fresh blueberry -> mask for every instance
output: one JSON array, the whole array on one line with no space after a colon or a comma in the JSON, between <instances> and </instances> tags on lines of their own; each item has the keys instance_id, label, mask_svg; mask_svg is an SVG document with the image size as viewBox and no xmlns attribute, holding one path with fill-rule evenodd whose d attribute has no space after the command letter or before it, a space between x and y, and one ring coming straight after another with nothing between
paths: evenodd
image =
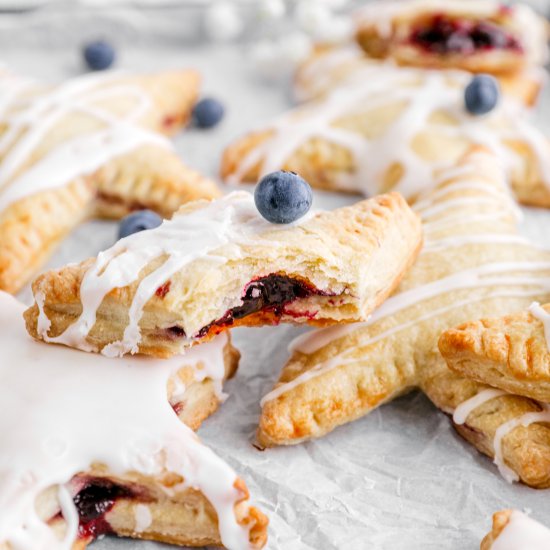
<instances>
[{"instance_id":1,"label":"fresh blueberry","mask_svg":"<svg viewBox=\"0 0 550 550\"><path fill-rule=\"evenodd\" d=\"M225 109L221 102L213 98L204 98L195 105L192 115L196 126L200 128L210 128L218 124L221 120L223 118Z\"/></svg>"},{"instance_id":2,"label":"fresh blueberry","mask_svg":"<svg viewBox=\"0 0 550 550\"><path fill-rule=\"evenodd\" d=\"M263 217L272 223L281 224L286 224L294 222L306 214L311 207L313 197L310 185L302 178L293 172L279 171L267 175L260 180L255 189L254 196L256 206Z\"/></svg>"},{"instance_id":3,"label":"fresh blueberry","mask_svg":"<svg viewBox=\"0 0 550 550\"><path fill-rule=\"evenodd\" d=\"M86 64L92 70L104 70L110 67L113 63L115 59L115 51L112 45L105 41L95 41L88 44L84 47L83 54Z\"/></svg>"},{"instance_id":4,"label":"fresh blueberry","mask_svg":"<svg viewBox=\"0 0 550 550\"><path fill-rule=\"evenodd\" d=\"M481 74L475 76L465 89L465 104L467 111L474 115L482 115L487 113L494 109L498 102L500 93L499 86L497 80L490 75Z\"/></svg>"},{"instance_id":5,"label":"fresh blueberry","mask_svg":"<svg viewBox=\"0 0 550 550\"><path fill-rule=\"evenodd\" d=\"M119 229L119 239L124 238L132 234L158 227L162 222L162 218L157 214L150 210L142 210L133 213L127 216L120 222Z\"/></svg>"}]
</instances>

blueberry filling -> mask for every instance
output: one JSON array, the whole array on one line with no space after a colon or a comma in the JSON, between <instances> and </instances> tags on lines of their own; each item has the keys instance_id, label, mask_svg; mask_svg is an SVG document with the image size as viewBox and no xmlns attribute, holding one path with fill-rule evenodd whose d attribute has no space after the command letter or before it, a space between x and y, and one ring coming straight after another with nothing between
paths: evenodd
<instances>
[{"instance_id":1,"label":"blueberry filling","mask_svg":"<svg viewBox=\"0 0 550 550\"><path fill-rule=\"evenodd\" d=\"M105 479L93 479L86 482L84 486L73 499L79 516L79 536L82 538L97 538L98 536L111 533L112 529L109 524L105 519L105 515L111 510L117 500L121 498L127 498L133 496L131 491Z\"/></svg>"},{"instance_id":2,"label":"blueberry filling","mask_svg":"<svg viewBox=\"0 0 550 550\"><path fill-rule=\"evenodd\" d=\"M234 321L259 312L270 312L276 317L281 317L285 312L285 306L298 299L303 299L313 295L327 295L327 294L300 280L278 275L270 275L254 280L246 286L242 300L243 304L227 311L222 318L202 328L196 336L200 338L204 336L214 327L226 327L232 325Z\"/></svg>"},{"instance_id":3,"label":"blueberry filling","mask_svg":"<svg viewBox=\"0 0 550 550\"><path fill-rule=\"evenodd\" d=\"M420 25L412 33L410 39L411 43L433 53L444 54L452 53L469 54L479 50L506 49L521 52L522 48L517 39L495 24L489 22L453 19L438 14L427 23Z\"/></svg>"}]
</instances>

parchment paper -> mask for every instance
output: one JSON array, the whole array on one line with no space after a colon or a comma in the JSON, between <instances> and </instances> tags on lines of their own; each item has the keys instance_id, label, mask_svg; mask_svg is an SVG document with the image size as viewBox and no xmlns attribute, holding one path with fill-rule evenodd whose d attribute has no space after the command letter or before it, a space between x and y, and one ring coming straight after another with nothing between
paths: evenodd
<instances>
[{"instance_id":1,"label":"parchment paper","mask_svg":"<svg viewBox=\"0 0 550 550\"><path fill-rule=\"evenodd\" d=\"M258 419L260 398L269 391L287 357L286 346L289 340L303 330L289 325L272 328L235 330L235 342L243 354L237 378L226 385L231 397L199 432L205 442L230 463L246 481L253 499L271 518L269 549L299 550L364 549L412 550L475 549L489 528L492 512L507 507L532 510L535 518L550 523L550 493L504 482L491 462L455 434L447 418L435 409L424 396L414 393L397 400L362 419L341 428L321 440L287 448L259 451L251 446ZM224 124L212 131L190 130L177 139L179 152L188 163L215 177L222 148L234 137L287 108L289 104L284 86L266 85L257 81L244 62L242 50L238 46L192 48L133 48L127 45L119 51L121 67L140 70L195 65L205 74L205 91L222 99L228 108ZM72 48L22 50L15 45L1 52L2 58L19 71L53 80L79 73L79 52ZM49 268L92 255L115 242L116 224L94 221L78 229L51 260ZM550 212L527 209L523 232L541 243L549 244ZM105 539L92 545L96 550L150 550L162 547L153 543ZM354 198L316 192L316 206L330 208L353 202ZM544 122L550 103L548 95L538 120ZM29 301L28 288L21 297Z\"/></svg>"}]
</instances>

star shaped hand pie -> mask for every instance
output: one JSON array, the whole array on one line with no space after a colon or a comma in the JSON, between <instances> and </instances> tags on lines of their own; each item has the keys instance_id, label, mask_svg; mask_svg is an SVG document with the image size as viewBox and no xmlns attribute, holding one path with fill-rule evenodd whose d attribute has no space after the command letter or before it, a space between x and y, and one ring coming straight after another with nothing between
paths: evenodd
<instances>
[{"instance_id":1,"label":"star shaped hand pie","mask_svg":"<svg viewBox=\"0 0 550 550\"><path fill-rule=\"evenodd\" d=\"M342 63L334 62L338 69L332 70L339 85L331 89L331 73L323 74L329 83L311 87L320 92L327 87L332 90L318 99L304 104L284 115L265 128L250 133L232 144L225 150L221 165L221 176L229 183L254 182L264 174L281 168L298 172L313 185L323 189L360 193L371 196L393 189L399 191L410 201L419 195L434 178L434 172L453 165L473 146L482 146L495 152L505 164L516 195L522 203L550 207L550 146L547 138L528 121L526 108L513 97L504 94L495 108L485 116L474 116L466 110L464 96L466 86L471 82L472 74L460 71L428 70L397 67L389 63L362 62L360 71L352 71L346 78L344 69L347 62ZM512 95L521 94L528 100L530 92L511 81Z\"/></svg>"},{"instance_id":2,"label":"star shaped hand pie","mask_svg":"<svg viewBox=\"0 0 550 550\"><path fill-rule=\"evenodd\" d=\"M0 364L1 393L0 438L2 450L0 458L0 548L81 549L97 537L108 534L155 540L180 545L222 544L229 549L257 549L266 543L267 517L249 504L247 487L228 465L202 444L194 433L178 419L171 407L178 403L186 407L188 395L183 380L189 381L189 389L208 378L220 386L227 368L230 347L225 336L189 352L186 356L166 361L143 358L110 359L57 346L44 346L26 336L22 316L24 307L8 294L0 292L0 335L3 358Z\"/></svg>"},{"instance_id":3,"label":"star shaped hand pie","mask_svg":"<svg viewBox=\"0 0 550 550\"><path fill-rule=\"evenodd\" d=\"M419 387L439 409L450 415L454 412L457 430L481 451L495 457L503 472L505 465L526 483L538 487L550 487L550 430L540 423L496 436L500 426L529 412L541 411L539 404L520 396L505 396L475 410L475 396L488 387L449 371L436 345L442 331L471 319L520 311L533 301L550 298L550 253L532 245L518 235L516 229L516 208L508 193L503 172L493 154L474 150L453 169L440 173L437 187L421 196L414 206L423 221L425 244L417 261L406 275L397 291L364 323L333 327L309 333L293 344L291 356L272 392L263 398L258 438L264 446L293 444L326 434L338 426L359 418L404 392ZM466 414L471 407L476 411Z\"/></svg>"},{"instance_id":4,"label":"star shaped hand pie","mask_svg":"<svg viewBox=\"0 0 550 550\"><path fill-rule=\"evenodd\" d=\"M164 216L170 216L182 203L200 198L211 198L219 195L215 184L184 165L163 133L170 134L187 122L198 93L199 77L195 72L182 70L141 75L113 73L85 75L55 87L45 86L7 72L0 73L0 288L13 293L19 290L45 261L59 242L78 224L90 216L119 217L134 209L152 208Z\"/></svg>"},{"instance_id":5,"label":"star shaped hand pie","mask_svg":"<svg viewBox=\"0 0 550 550\"><path fill-rule=\"evenodd\" d=\"M169 356L181 352L188 346L208 340L218 333L234 326L257 326L287 322L324 325L362 320L391 293L416 257L421 244L420 221L400 195L393 193L360 202L350 207L308 215L291 225L270 224L258 212L251 193L235 192L213 202L202 201L189 204L158 228L123 239L95 259L49 272L38 278L33 285L35 304L25 315L29 332L37 338L111 356L138 352L158 356Z\"/></svg>"},{"instance_id":6,"label":"star shaped hand pie","mask_svg":"<svg viewBox=\"0 0 550 550\"><path fill-rule=\"evenodd\" d=\"M525 514L517 510L504 510L494 514L493 519L492 531L484 538L481 544L480 550L521 550L525 549L536 550L544 550L550 547L550 530Z\"/></svg>"},{"instance_id":7,"label":"star shaped hand pie","mask_svg":"<svg viewBox=\"0 0 550 550\"><path fill-rule=\"evenodd\" d=\"M446 0L443 4L437 0L411 0L405 3L393 1L380 0L370 3L356 12L356 40L368 55L378 58L391 58L400 65L439 68L457 68L480 73L506 74L522 71L531 66L543 66L548 57L548 28L546 20L534 12L529 6L522 4L507 6L491 0Z\"/></svg>"}]
</instances>

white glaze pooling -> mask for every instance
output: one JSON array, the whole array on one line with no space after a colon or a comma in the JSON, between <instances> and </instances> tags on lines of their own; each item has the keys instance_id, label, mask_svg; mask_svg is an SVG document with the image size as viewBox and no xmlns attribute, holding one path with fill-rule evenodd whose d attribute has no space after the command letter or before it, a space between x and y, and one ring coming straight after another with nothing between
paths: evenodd
<instances>
[{"instance_id":1,"label":"white glaze pooling","mask_svg":"<svg viewBox=\"0 0 550 550\"><path fill-rule=\"evenodd\" d=\"M274 121L268 129L269 137L257 145L241 159L234 173L227 178L230 183L237 183L243 180L247 172L259 164L261 176L285 166L288 159L312 139L318 138L345 149L352 155L353 171L335 176L335 183L340 189L357 191L369 196L380 193L385 176L391 167L400 166L402 171L395 189L408 198L416 197L434 178L434 173L454 162L456 158L442 159L438 162L420 156L415 149L417 137L430 132L433 139L450 140L455 144L446 147L457 147L456 143L465 141L488 148L497 153L510 173L522 162L518 153L506 145L507 141L520 140L528 145L537 161L542 179L550 186L550 155L547 141L543 134L528 122L526 108L510 97L503 96L495 109L483 117L471 116L464 107L464 90L471 79L471 74L460 71L432 71L420 69L396 67L390 63L366 64L353 72L321 100L306 104ZM357 130L343 128L337 122L351 117L360 118L362 113L401 106L402 110L377 136L368 138ZM453 122L434 119L434 114L443 114Z\"/></svg>"},{"instance_id":2,"label":"white glaze pooling","mask_svg":"<svg viewBox=\"0 0 550 550\"><path fill-rule=\"evenodd\" d=\"M548 550L550 547L550 530L546 527L518 510L513 510L507 524L492 545L490 550Z\"/></svg>"},{"instance_id":3,"label":"white glaze pooling","mask_svg":"<svg viewBox=\"0 0 550 550\"><path fill-rule=\"evenodd\" d=\"M151 106L149 98L138 87L124 84L118 73L83 75L51 90L40 89L34 84L10 75L0 75L0 84L3 89L0 95L0 116L7 122L7 128L0 138L0 211L26 197L65 185L79 177L91 173L110 160L146 144L170 148L170 142L158 134L141 128L137 124ZM37 149L57 125L73 114L85 115L99 123L98 129L64 141L40 158L33 158ZM100 106L101 101L125 99L132 106L124 116L117 116L104 107Z\"/></svg>"},{"instance_id":4,"label":"white glaze pooling","mask_svg":"<svg viewBox=\"0 0 550 550\"><path fill-rule=\"evenodd\" d=\"M215 250L230 243L235 247L234 254L238 257L240 245L258 243L257 235L274 227L257 212L252 194L244 192L234 192L191 212L181 212L155 229L138 233L119 241L111 248L99 254L97 259L84 276L80 290L80 297L83 309L81 316L60 336L53 338L48 337L49 323L38 322L38 332L45 341L63 344L87 351L96 351L85 339L95 324L97 311L105 296L113 289L127 286L139 279L140 271L156 258L167 257L163 263L140 281L129 309L129 321L122 340L108 345L101 352L108 356L116 356L131 352L136 354L141 337L139 324L146 304L154 295L156 290L186 265L200 258L223 263L225 259L215 255ZM38 292L35 296L43 320L42 303L44 299Z\"/></svg>"},{"instance_id":5,"label":"white glaze pooling","mask_svg":"<svg viewBox=\"0 0 550 550\"><path fill-rule=\"evenodd\" d=\"M219 353L220 348L203 345L196 351L207 355L194 359L194 349L184 359L156 360L142 358L112 359L34 342L26 333L22 317L24 307L7 294L0 292L0 321L3 356L0 366L0 411L1 454L0 460L0 541L6 541L19 550L68 550L75 538L78 518L66 485L76 473L86 471L92 463L104 463L115 476L133 470L149 476L159 476L167 470L183 476L187 485L199 489L213 505L218 515L221 538L228 548L249 549L248 530L237 523L233 507L241 495L234 487L236 475L232 469L199 441L196 435L178 420L167 400L167 382L180 367ZM59 498L63 514L68 523L68 534L64 542L57 540L48 526L39 519L34 508L37 496L45 489L60 484Z\"/></svg>"},{"instance_id":6,"label":"white glaze pooling","mask_svg":"<svg viewBox=\"0 0 550 550\"><path fill-rule=\"evenodd\" d=\"M550 351L550 314L542 307L536 301L530 306L529 311L532 316L536 318L543 323L545 336L546 341L548 350Z\"/></svg>"}]
</instances>

